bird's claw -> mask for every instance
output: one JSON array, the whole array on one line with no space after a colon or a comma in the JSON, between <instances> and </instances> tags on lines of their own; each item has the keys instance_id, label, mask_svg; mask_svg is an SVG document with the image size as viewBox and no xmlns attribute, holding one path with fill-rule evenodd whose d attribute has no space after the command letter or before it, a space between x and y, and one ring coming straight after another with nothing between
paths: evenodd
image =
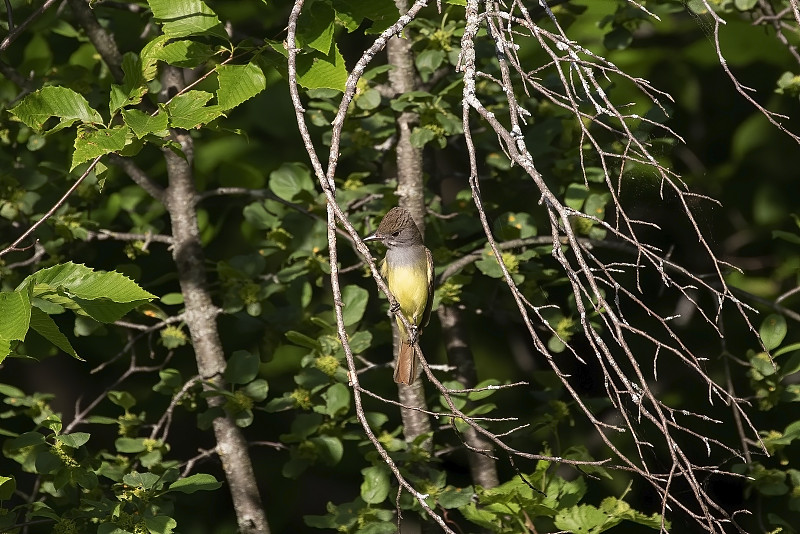
<instances>
[{"instance_id":1,"label":"bird's claw","mask_svg":"<svg viewBox=\"0 0 800 534\"><path fill-rule=\"evenodd\" d=\"M412 326L411 330L409 334L409 344L412 345L416 344L419 336L419 331L417 326Z\"/></svg>"}]
</instances>

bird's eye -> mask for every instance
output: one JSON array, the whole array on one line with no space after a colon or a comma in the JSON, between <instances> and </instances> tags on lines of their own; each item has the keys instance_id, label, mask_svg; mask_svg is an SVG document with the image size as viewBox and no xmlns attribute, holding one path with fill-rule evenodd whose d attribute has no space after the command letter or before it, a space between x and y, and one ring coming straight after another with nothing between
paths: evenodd
<instances>
[{"instance_id":1,"label":"bird's eye","mask_svg":"<svg viewBox=\"0 0 800 534\"><path fill-rule=\"evenodd\" d=\"M393 238L394 237L399 237L400 232L399 230L391 234Z\"/></svg>"}]
</instances>

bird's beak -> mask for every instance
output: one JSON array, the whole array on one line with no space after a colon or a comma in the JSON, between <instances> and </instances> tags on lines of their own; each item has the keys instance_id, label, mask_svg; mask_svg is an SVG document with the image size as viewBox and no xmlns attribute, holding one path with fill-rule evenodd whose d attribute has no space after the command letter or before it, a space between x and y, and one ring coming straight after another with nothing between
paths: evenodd
<instances>
[{"instance_id":1,"label":"bird's beak","mask_svg":"<svg viewBox=\"0 0 800 534\"><path fill-rule=\"evenodd\" d=\"M381 240L383 238L376 233L378 232L374 232L363 238L364 242Z\"/></svg>"}]
</instances>

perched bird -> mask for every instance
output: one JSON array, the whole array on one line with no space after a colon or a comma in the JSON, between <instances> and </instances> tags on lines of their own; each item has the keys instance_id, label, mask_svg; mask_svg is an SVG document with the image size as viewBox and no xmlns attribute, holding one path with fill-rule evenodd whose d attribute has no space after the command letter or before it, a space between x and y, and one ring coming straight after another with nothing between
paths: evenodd
<instances>
[{"instance_id":1,"label":"perched bird","mask_svg":"<svg viewBox=\"0 0 800 534\"><path fill-rule=\"evenodd\" d=\"M433 298L434 269L431 252L424 246L422 236L409 211L397 206L386 213L375 232L364 238L364 241L380 240L387 248L386 256L381 265L381 273L386 280L388 287L398 304L399 310L412 326L413 330L408 333L400 317L396 318L400 331L401 343L395 367L394 382L411 385L417 376L416 344L419 336L429 320Z\"/></svg>"}]
</instances>

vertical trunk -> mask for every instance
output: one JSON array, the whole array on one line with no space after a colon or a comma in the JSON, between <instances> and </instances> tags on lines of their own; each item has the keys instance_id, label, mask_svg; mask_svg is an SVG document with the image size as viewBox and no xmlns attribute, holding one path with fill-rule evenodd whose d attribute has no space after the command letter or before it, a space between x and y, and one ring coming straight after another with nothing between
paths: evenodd
<instances>
[{"instance_id":1,"label":"vertical trunk","mask_svg":"<svg viewBox=\"0 0 800 534\"><path fill-rule=\"evenodd\" d=\"M222 377L226 364L216 322L217 309L212 302L204 270L205 259L200 239L195 206L197 196L192 174L193 141L187 133L173 133L175 139L179 142L186 157L180 156L168 149L164 150L169 184L166 190L166 205L170 216L174 246L173 253L185 306L186 323L190 333L199 373L205 380L218 387L225 387ZM219 454L230 490L240 532L247 534L265 534L270 532L261 502L246 442L241 431L230 417L222 416L214 420L213 426ZM164 77L164 85L168 92L183 86L181 73L174 69L168 69ZM218 397L210 397L209 404L219 406L223 401Z\"/></svg>"},{"instance_id":2,"label":"vertical trunk","mask_svg":"<svg viewBox=\"0 0 800 534\"><path fill-rule=\"evenodd\" d=\"M456 368L456 379L467 388L474 387L477 381L473 356L470 350L460 311L455 306L441 306L438 311L449 363ZM478 451L486 451L490 454L482 454L473 450L467 450L472 482L486 488L496 487L499 483L495 460L490 455L493 449L492 443L470 426L464 433L464 439L469 446Z\"/></svg>"},{"instance_id":3,"label":"vertical trunk","mask_svg":"<svg viewBox=\"0 0 800 534\"><path fill-rule=\"evenodd\" d=\"M397 192L400 206L410 211L424 238L424 218L425 210L422 171L422 151L411 144L410 137L413 125L418 119L415 113L403 112L396 119L398 138L396 149L396 159L398 186ZM431 432L430 420L425 413L410 408L427 409L423 380L418 379L410 386L398 384L399 402L408 407L401 410L406 442L412 442L420 435ZM387 44L388 61L394 68L389 74L390 84L395 94L400 95L415 89L415 72L410 41L394 35ZM396 0L395 3L401 13L408 12L408 4L406 0ZM399 349L399 337L396 324L393 324L394 336L394 355ZM427 450L432 450L432 440L427 440L424 445Z\"/></svg>"}]
</instances>

